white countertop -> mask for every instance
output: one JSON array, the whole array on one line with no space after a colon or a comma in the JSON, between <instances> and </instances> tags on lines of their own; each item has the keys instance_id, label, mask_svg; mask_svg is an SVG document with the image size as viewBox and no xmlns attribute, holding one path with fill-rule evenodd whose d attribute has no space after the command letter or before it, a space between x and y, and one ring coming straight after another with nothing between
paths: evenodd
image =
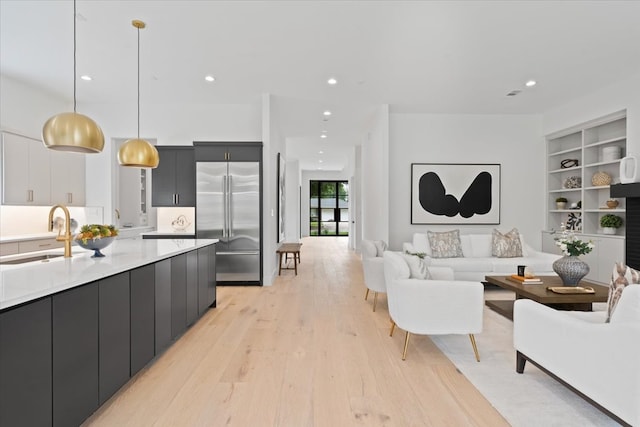
<instances>
[{"instance_id":1,"label":"white countertop","mask_svg":"<svg viewBox=\"0 0 640 427\"><path fill-rule=\"evenodd\" d=\"M22 241L35 240L41 239L54 238L58 235L57 231L55 232L51 232L35 233L18 235L6 236L0 236L0 243L5 243Z\"/></svg>"},{"instance_id":2,"label":"white countertop","mask_svg":"<svg viewBox=\"0 0 640 427\"><path fill-rule=\"evenodd\" d=\"M182 231L183 232L175 231L152 231L150 232L143 232L139 234L142 236L175 236L178 238L181 236L195 236L195 231L188 232Z\"/></svg>"},{"instance_id":3,"label":"white countertop","mask_svg":"<svg viewBox=\"0 0 640 427\"><path fill-rule=\"evenodd\" d=\"M29 263L0 265L0 310L43 297L129 270L218 242L218 239L162 239L158 240L128 239L115 239L111 245L100 251L106 256L102 258L91 258L93 252L73 245L71 258L57 257L46 262L38 261ZM45 251L0 257L0 261L42 254L64 253L63 249Z\"/></svg>"}]
</instances>

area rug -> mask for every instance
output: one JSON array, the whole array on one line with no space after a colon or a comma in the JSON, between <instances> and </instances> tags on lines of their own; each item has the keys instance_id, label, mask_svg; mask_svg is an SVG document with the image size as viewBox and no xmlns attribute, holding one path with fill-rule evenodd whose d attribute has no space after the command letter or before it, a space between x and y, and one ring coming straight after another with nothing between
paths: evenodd
<instances>
[{"instance_id":1,"label":"area rug","mask_svg":"<svg viewBox=\"0 0 640 427\"><path fill-rule=\"evenodd\" d=\"M476 363L468 336L460 335L434 336L430 337L439 348L503 416L513 427L568 426L582 427L589 426L620 426L617 423L570 390L528 362L523 375L515 372L515 351L513 347L513 326L511 321L493 311L485 306L483 333L476 335L476 339L481 361Z\"/></svg>"}]
</instances>

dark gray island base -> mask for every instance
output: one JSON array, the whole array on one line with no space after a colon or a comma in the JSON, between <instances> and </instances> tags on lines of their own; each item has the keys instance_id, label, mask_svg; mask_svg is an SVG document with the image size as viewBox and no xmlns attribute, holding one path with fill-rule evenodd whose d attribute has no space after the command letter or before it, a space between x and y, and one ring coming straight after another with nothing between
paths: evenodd
<instances>
[{"instance_id":1,"label":"dark gray island base","mask_svg":"<svg viewBox=\"0 0 640 427\"><path fill-rule=\"evenodd\" d=\"M78 426L94 412L134 375L167 348L210 308L216 306L215 244L210 244L58 292L0 310L0 426Z\"/></svg>"}]
</instances>

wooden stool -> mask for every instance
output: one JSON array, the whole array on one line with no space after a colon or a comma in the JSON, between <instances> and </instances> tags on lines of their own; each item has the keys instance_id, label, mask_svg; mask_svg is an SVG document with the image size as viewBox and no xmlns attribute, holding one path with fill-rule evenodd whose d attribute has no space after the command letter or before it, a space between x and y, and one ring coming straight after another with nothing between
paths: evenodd
<instances>
[{"instance_id":1,"label":"wooden stool","mask_svg":"<svg viewBox=\"0 0 640 427\"><path fill-rule=\"evenodd\" d=\"M300 243L283 243L276 251L279 256L279 274L280 276L283 269L292 269L295 271L295 275L297 275L297 265L300 261L300 247L303 245ZM291 254L293 258L294 264L294 268L288 267L282 267L283 259L284 254L284 261L286 266L289 254Z\"/></svg>"}]
</instances>

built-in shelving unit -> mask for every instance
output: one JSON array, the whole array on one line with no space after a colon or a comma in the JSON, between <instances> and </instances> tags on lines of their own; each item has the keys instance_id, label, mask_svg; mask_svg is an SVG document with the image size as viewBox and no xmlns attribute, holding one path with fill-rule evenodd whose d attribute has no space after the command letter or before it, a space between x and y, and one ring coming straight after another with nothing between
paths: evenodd
<instances>
[{"instance_id":1,"label":"built-in shelving unit","mask_svg":"<svg viewBox=\"0 0 640 427\"><path fill-rule=\"evenodd\" d=\"M547 136L546 229L542 234L543 251L557 253L559 249L555 246L552 231L560 229L561 224L578 224L574 231L580 239L592 241L595 245L594 252L580 257L589 264L591 271L586 278L606 284L610 278L614 262L624 260L626 203L624 198L617 198L619 205L614 208L608 208L606 203L610 198L610 185L594 185L593 180L595 174L602 172L611 177L611 184L619 183L619 169L620 161L626 154L626 111L621 111ZM606 214L614 214L623 218L623 226L617 230L617 235L604 234L600 224L600 218ZM562 161L568 159L577 160L577 166L562 168ZM555 199L563 197L568 200L564 209L558 209ZM575 182L579 179L580 185L570 185L567 180Z\"/></svg>"},{"instance_id":2,"label":"built-in shelving unit","mask_svg":"<svg viewBox=\"0 0 640 427\"><path fill-rule=\"evenodd\" d=\"M592 181L595 174L603 172L611 177L611 183L619 183L619 166L621 158L626 154L626 112L623 111L547 136L547 230L558 229L561 223L571 223L570 214L579 224L574 231L598 235L603 234L599 222L602 215L610 213L625 217L625 199L618 199L619 204L614 210L607 207L606 202L610 198L609 185L594 185ZM577 159L578 166L562 168L562 160ZM565 197L568 201L565 209L557 209L556 199L560 197ZM572 177L581 182L579 186L572 187L568 182ZM624 236L624 226L617 231L620 236ZM581 207L575 208L570 206L579 202Z\"/></svg>"}]
</instances>

